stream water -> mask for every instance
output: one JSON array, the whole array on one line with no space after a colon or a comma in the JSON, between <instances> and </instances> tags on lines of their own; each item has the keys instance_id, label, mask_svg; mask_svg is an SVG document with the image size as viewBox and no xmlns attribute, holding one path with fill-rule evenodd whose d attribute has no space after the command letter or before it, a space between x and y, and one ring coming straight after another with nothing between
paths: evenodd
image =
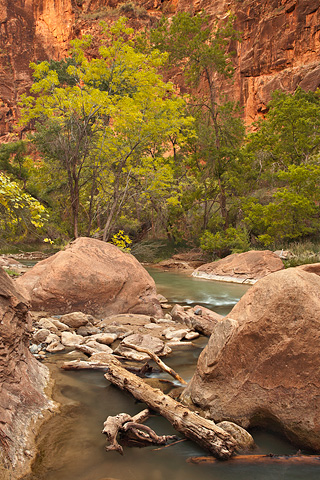
<instances>
[{"instance_id":1,"label":"stream water","mask_svg":"<svg viewBox=\"0 0 320 480\"><path fill-rule=\"evenodd\" d=\"M279 465L271 466L236 466L229 462L222 462L217 465L194 465L186 462L188 457L206 454L195 443L185 441L168 448L126 448L123 458L117 452L105 452L105 437L101 433L103 423L107 416L125 412L133 415L143 409L143 405L139 404L129 395L117 389L107 382L101 372L89 371L63 372L59 368L59 363L71 355L50 355L46 361L56 381L55 395L57 400L63 403L62 412L49 420L44 426L38 439L39 451L32 473L23 480L105 480L109 479L128 480L224 480L292 480L320 480L320 467ZM154 269L149 271L156 281L158 292L164 295L170 302L200 304L226 315L249 287L208 281L187 277L181 274L163 272ZM204 345L203 336L195 348L178 351L165 361L187 380L191 378L200 352ZM254 453L266 453L291 454L296 452L296 448L280 437L265 431L256 431L252 432L259 449ZM175 434L172 426L160 416L149 419L148 424L159 434Z\"/></svg>"}]
</instances>

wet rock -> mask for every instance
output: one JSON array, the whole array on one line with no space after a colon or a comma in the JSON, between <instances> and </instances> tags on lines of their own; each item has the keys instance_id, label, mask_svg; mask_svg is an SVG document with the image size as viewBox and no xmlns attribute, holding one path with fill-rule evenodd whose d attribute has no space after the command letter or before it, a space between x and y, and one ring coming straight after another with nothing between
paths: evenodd
<instances>
[{"instance_id":1,"label":"wet rock","mask_svg":"<svg viewBox=\"0 0 320 480\"><path fill-rule=\"evenodd\" d=\"M244 452L255 448L255 443L253 437L244 429L235 423L226 421L221 422L216 425L221 428L230 434L236 440L237 448L237 452Z\"/></svg>"},{"instance_id":2,"label":"wet rock","mask_svg":"<svg viewBox=\"0 0 320 480\"><path fill-rule=\"evenodd\" d=\"M199 337L201 335L198 332L190 331L185 335L185 339L188 340L193 340Z\"/></svg>"},{"instance_id":3,"label":"wet rock","mask_svg":"<svg viewBox=\"0 0 320 480\"><path fill-rule=\"evenodd\" d=\"M181 329L177 330L175 329L169 328L163 331L163 334L167 340L171 340L174 342L178 342L184 338L189 331L188 329Z\"/></svg>"},{"instance_id":4,"label":"wet rock","mask_svg":"<svg viewBox=\"0 0 320 480\"><path fill-rule=\"evenodd\" d=\"M226 418L245 428L251 426L269 426L281 431L292 441L301 448L320 450L320 357L319 353L320 337L320 264L291 268L273 273L258 281L241 299L226 318L217 324L205 348L199 357L196 372L183 393L185 400L191 400L217 422Z\"/></svg>"}]
</instances>

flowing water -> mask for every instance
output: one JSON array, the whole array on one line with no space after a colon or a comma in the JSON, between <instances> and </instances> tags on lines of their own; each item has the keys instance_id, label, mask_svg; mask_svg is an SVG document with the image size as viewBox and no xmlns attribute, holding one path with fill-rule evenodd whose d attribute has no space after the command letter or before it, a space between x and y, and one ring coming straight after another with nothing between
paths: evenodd
<instances>
[{"instance_id":1,"label":"flowing water","mask_svg":"<svg viewBox=\"0 0 320 480\"><path fill-rule=\"evenodd\" d=\"M50 355L47 362L56 380L56 392L57 400L63 403L62 413L53 417L44 427L39 438L39 453L32 474L24 480L105 480L109 479L128 480L237 480L315 480L320 478L320 466L290 466L286 465L264 466L236 466L229 462L216 465L194 465L186 462L189 456L206 455L195 443L185 441L167 448L148 447L143 449L126 447L123 458L117 452L105 452L105 436L100 433L107 416L124 412L134 415L144 408L129 395L114 387L104 379L103 373L92 371L66 372L59 370L59 362L71 357L67 355ZM206 306L222 314L226 314L245 292L250 287L209 281L187 277L181 274L162 272L154 269L149 272L154 276L159 294L163 294L171 302L198 304ZM198 356L205 343L202 338L195 348L179 351L165 361L187 380L191 379ZM295 453L296 448L278 436L264 431L255 431L254 437L259 449L254 453L267 453L290 454ZM172 427L163 417L157 416L148 420L148 424L159 434L175 434Z\"/></svg>"}]
</instances>

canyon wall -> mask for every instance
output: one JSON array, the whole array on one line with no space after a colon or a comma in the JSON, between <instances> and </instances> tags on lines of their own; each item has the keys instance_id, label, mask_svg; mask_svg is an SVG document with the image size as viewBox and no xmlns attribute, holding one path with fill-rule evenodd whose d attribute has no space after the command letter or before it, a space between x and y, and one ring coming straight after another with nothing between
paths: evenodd
<instances>
[{"instance_id":1,"label":"canyon wall","mask_svg":"<svg viewBox=\"0 0 320 480\"><path fill-rule=\"evenodd\" d=\"M0 266L0 478L4 480L17 478L20 474L25 472L34 454L34 436L37 431L36 427L43 410L53 406L53 402L49 401L44 392L49 379L48 369L35 359L29 351L29 336L31 332L32 324L26 301L16 288L14 283Z\"/></svg>"},{"instance_id":2,"label":"canyon wall","mask_svg":"<svg viewBox=\"0 0 320 480\"><path fill-rule=\"evenodd\" d=\"M237 15L236 26L242 33L242 42L231 47L237 52L234 60L236 71L233 85L223 83L220 87L243 105L245 121L249 124L266 111L266 106L274 89L281 89L292 92L299 86L307 90L315 90L320 84L320 61L318 52L320 48L320 0L138 0L131 2L144 10L149 19L160 17L162 13L170 15L183 10L197 12L203 9L211 16L212 20L221 19L227 12L232 11ZM19 96L31 83L30 61L43 60L49 58L61 58L67 53L69 40L84 33L94 33L98 26L100 20L111 20L121 13L121 5L129 2L113 0L15 0L0 0L0 136L9 136L17 116L17 103ZM148 25L148 20L130 17L134 26L141 24Z\"/></svg>"}]
</instances>

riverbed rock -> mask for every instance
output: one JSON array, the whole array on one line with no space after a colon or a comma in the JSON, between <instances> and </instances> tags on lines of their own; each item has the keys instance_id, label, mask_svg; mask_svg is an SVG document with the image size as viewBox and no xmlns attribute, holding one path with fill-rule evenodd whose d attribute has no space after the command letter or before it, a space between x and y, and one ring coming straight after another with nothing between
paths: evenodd
<instances>
[{"instance_id":1,"label":"riverbed rock","mask_svg":"<svg viewBox=\"0 0 320 480\"><path fill-rule=\"evenodd\" d=\"M43 329L47 329L51 332L53 333L57 333L58 332L58 328L57 327L50 319L46 318L41 318L36 322L38 326L39 327Z\"/></svg>"},{"instance_id":2,"label":"riverbed rock","mask_svg":"<svg viewBox=\"0 0 320 480\"><path fill-rule=\"evenodd\" d=\"M279 256L273 252L268 250L260 251L252 251L230 255L220 260L203 265L196 269L192 275L196 277L228 282L253 284L259 279L269 274L283 269L284 267L283 263Z\"/></svg>"},{"instance_id":3,"label":"riverbed rock","mask_svg":"<svg viewBox=\"0 0 320 480\"><path fill-rule=\"evenodd\" d=\"M65 350L65 347L60 341L56 340L57 341L52 341L48 346L47 344L46 350L47 352L52 353L56 353L61 352Z\"/></svg>"},{"instance_id":4,"label":"riverbed rock","mask_svg":"<svg viewBox=\"0 0 320 480\"><path fill-rule=\"evenodd\" d=\"M115 353L123 356L130 359L140 361L144 361L150 359L150 358L147 354L138 352L134 350L126 345L131 344L146 348L159 356L163 356L169 354L171 351L171 349L165 345L165 343L160 339L156 337L149 335L133 334L123 339L115 351Z\"/></svg>"},{"instance_id":5,"label":"riverbed rock","mask_svg":"<svg viewBox=\"0 0 320 480\"><path fill-rule=\"evenodd\" d=\"M30 462L34 453L33 442L36 431L36 421L42 413L43 409L47 408L52 405L45 395L44 391L49 379L49 373L47 368L36 360L29 350L29 342L32 326L32 321L28 309L28 304L8 275L0 267L0 406L0 439L1 443L0 464L0 470L3 463L7 462L8 479L23 473L26 462ZM25 448L30 451L30 459L24 455Z\"/></svg>"},{"instance_id":6,"label":"riverbed rock","mask_svg":"<svg viewBox=\"0 0 320 480\"><path fill-rule=\"evenodd\" d=\"M50 330L46 329L39 329L34 333L32 337L34 342L37 343L41 343L45 342L47 338L50 334L51 333Z\"/></svg>"},{"instance_id":7,"label":"riverbed rock","mask_svg":"<svg viewBox=\"0 0 320 480\"><path fill-rule=\"evenodd\" d=\"M110 345L111 344L118 338L117 334L113 333L98 333L100 334L95 334L90 336L89 338L98 342L99 343L106 345Z\"/></svg>"},{"instance_id":8,"label":"riverbed rock","mask_svg":"<svg viewBox=\"0 0 320 480\"><path fill-rule=\"evenodd\" d=\"M50 320L54 326L56 326L59 331L70 331L70 327L64 323L59 320L55 318L51 318L51 320Z\"/></svg>"},{"instance_id":9,"label":"riverbed rock","mask_svg":"<svg viewBox=\"0 0 320 480\"><path fill-rule=\"evenodd\" d=\"M226 318L217 324L204 351L200 355L196 371L184 393L184 399L191 401L206 411L208 416L216 421L229 420L246 428L250 426L259 426L278 429L298 446L320 451L320 275L320 264L287 269L273 273L258 281L241 299Z\"/></svg>"},{"instance_id":10,"label":"riverbed rock","mask_svg":"<svg viewBox=\"0 0 320 480\"><path fill-rule=\"evenodd\" d=\"M76 329L80 327L85 326L95 318L91 316L93 315L88 315L82 312L74 312L67 314L63 315L60 317L60 321L65 324L69 327L73 329Z\"/></svg>"},{"instance_id":11,"label":"riverbed rock","mask_svg":"<svg viewBox=\"0 0 320 480\"><path fill-rule=\"evenodd\" d=\"M89 338L85 343L85 346L90 348L92 350L91 354L96 353L102 352L103 353L112 354L113 352L112 348L109 347L109 346L99 342L93 339Z\"/></svg>"},{"instance_id":12,"label":"riverbed rock","mask_svg":"<svg viewBox=\"0 0 320 480\"><path fill-rule=\"evenodd\" d=\"M132 255L123 252L113 245L96 239L81 237L70 244L62 251L40 262L17 280L18 288L23 288L34 310L44 310L56 314L62 314L77 311L102 316L128 312L149 314L159 317L162 313L160 304L156 297L155 283L147 272Z\"/></svg>"},{"instance_id":13,"label":"riverbed rock","mask_svg":"<svg viewBox=\"0 0 320 480\"><path fill-rule=\"evenodd\" d=\"M171 315L174 321L181 323L187 326L188 328L193 329L202 334L208 336L210 336L215 326L224 317L206 308L197 305L192 308L179 305L175 305L171 311Z\"/></svg>"},{"instance_id":14,"label":"riverbed rock","mask_svg":"<svg viewBox=\"0 0 320 480\"><path fill-rule=\"evenodd\" d=\"M85 340L81 335L78 335L73 332L62 332L61 335L61 342L64 346L69 347L73 347L76 345L83 344Z\"/></svg>"}]
</instances>

